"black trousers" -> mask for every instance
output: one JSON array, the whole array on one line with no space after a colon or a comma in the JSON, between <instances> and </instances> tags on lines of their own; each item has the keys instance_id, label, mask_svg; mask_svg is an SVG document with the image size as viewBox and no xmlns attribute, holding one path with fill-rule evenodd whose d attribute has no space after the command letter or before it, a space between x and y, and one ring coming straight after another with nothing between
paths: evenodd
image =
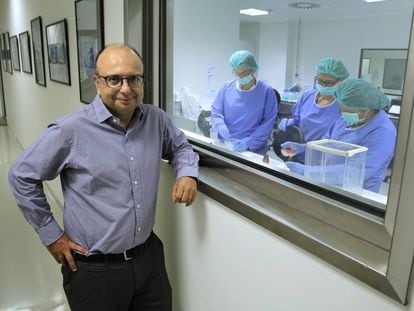
<instances>
[{"instance_id":1,"label":"black trousers","mask_svg":"<svg viewBox=\"0 0 414 311\"><path fill-rule=\"evenodd\" d=\"M146 242L134 252L134 258L130 260L105 260L101 262L90 261L75 257L78 270L73 273L67 264L62 265L63 285L70 307L72 311L121 311L125 310L154 311L172 311L172 292L165 266L163 244L153 232Z\"/></svg>"}]
</instances>

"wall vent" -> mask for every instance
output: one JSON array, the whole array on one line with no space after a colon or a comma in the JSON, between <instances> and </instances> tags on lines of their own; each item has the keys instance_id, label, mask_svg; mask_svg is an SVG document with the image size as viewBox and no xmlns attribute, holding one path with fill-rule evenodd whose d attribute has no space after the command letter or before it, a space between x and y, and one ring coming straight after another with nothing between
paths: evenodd
<instances>
[{"instance_id":1,"label":"wall vent","mask_svg":"<svg viewBox=\"0 0 414 311\"><path fill-rule=\"evenodd\" d=\"M289 7L297 9L315 9L321 7L321 5L316 3L310 2L295 2L297 3L292 3L288 5Z\"/></svg>"}]
</instances>

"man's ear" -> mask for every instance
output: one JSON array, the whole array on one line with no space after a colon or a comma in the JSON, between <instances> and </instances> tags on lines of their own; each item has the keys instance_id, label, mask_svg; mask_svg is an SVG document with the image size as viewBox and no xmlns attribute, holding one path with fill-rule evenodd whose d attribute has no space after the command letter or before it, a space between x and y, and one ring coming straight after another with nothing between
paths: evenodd
<instances>
[{"instance_id":1,"label":"man's ear","mask_svg":"<svg viewBox=\"0 0 414 311\"><path fill-rule=\"evenodd\" d=\"M100 95L100 92L98 87L100 82L99 77L98 77L95 75L93 75L93 78L94 82L97 92L98 95Z\"/></svg>"}]
</instances>

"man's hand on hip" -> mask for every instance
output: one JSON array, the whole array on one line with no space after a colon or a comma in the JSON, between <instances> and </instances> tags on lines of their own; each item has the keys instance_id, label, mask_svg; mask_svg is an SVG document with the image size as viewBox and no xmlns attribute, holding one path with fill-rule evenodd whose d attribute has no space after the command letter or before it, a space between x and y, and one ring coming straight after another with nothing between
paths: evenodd
<instances>
[{"instance_id":1,"label":"man's hand on hip","mask_svg":"<svg viewBox=\"0 0 414 311\"><path fill-rule=\"evenodd\" d=\"M78 251L80 253L85 255L89 252L87 249L77 244L71 240L69 238L65 233L60 238L51 244L46 247L53 256L57 262L61 264L67 262L70 267L72 271L76 271L77 267L72 254L72 250Z\"/></svg>"}]
</instances>

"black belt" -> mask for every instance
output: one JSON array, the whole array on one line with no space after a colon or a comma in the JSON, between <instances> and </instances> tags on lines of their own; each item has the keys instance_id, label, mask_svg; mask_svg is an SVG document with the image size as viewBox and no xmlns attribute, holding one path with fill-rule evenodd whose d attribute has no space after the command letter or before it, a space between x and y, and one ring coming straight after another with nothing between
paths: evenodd
<instances>
[{"instance_id":1,"label":"black belt","mask_svg":"<svg viewBox=\"0 0 414 311\"><path fill-rule=\"evenodd\" d=\"M153 233L151 233L150 237L143 243L125 251L123 253L111 254L92 254L88 256L83 255L78 253L74 253L75 262L76 261L100 263L118 263L125 262L131 260L139 254L145 247L145 246L150 239Z\"/></svg>"}]
</instances>

